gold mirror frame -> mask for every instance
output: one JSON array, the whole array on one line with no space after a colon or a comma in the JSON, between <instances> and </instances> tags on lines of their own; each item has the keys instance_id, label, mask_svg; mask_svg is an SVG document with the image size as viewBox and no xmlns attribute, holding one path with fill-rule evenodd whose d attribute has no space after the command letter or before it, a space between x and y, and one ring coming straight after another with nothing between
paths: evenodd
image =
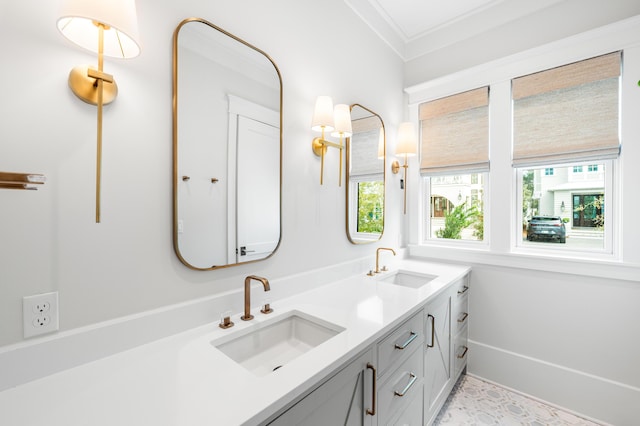
<instances>
[{"instance_id":1,"label":"gold mirror frame","mask_svg":"<svg viewBox=\"0 0 640 426\"><path fill-rule=\"evenodd\" d=\"M384 233L386 188L386 134L383 120L377 113L359 104L352 104L351 107L353 135L346 139L346 231L349 241L353 244L369 244L379 241ZM367 161L367 159L355 157L353 150L354 138L357 138L359 130L362 126L358 125L358 120L375 119L379 120L379 128L382 133L382 141L379 140L379 133L375 133L372 142L375 146L365 150L371 155L379 155L381 148L383 156L380 166L375 168L375 173L369 175L381 175L382 182L381 195L382 199L379 206L381 210L381 228L379 233L376 232L372 233L363 232L361 237L358 237L357 225L358 221L358 182L352 182L354 177L353 170L358 161ZM366 182L365 178L359 182ZM359 108L363 111L358 113ZM376 161L370 158L369 161ZM367 173L361 170L360 173Z\"/></svg>"},{"instance_id":2,"label":"gold mirror frame","mask_svg":"<svg viewBox=\"0 0 640 426\"><path fill-rule=\"evenodd\" d=\"M178 25L173 34L173 94L172 98L173 118L173 237L174 251L182 263L191 269L204 271L257 262L271 257L277 250L281 243L282 229L282 112L283 94L281 73L273 60L263 51L217 26L203 19L197 18L187 18ZM232 45L244 50L243 55L264 57L273 67L274 75L270 78L277 82L278 111L272 110L278 113L278 117L273 116L273 121L277 122L278 128L277 144L278 148L277 159L278 163L277 186L278 200L270 200L269 204L277 205L277 242L269 254L254 260L230 262L210 265L196 265L184 255L180 245L180 236L181 232L179 196L180 186L191 180L190 176L181 172L179 158L180 154L179 145L179 101L178 97L179 87L179 35L184 26L193 23L199 23L207 26L221 35L229 37L217 43L224 43L226 48ZM230 222L237 223L239 212L238 203L242 195L236 195L235 217L230 220L231 214L226 217L227 236L231 227ZM223 182L218 176L210 177L210 185L219 185ZM224 148L227 149L227 131L225 127L224 132ZM214 143L218 144L215 137L207 134L208 139L214 139ZM258 213L263 204L259 203L255 211ZM237 244L235 251L237 255L241 244ZM228 253L232 252L229 247L225 247ZM212 42L213 48L218 47L216 43ZM233 231L238 234L237 225ZM229 121L230 112L225 119ZM226 241L220 244L227 245ZM235 176L235 181L240 180ZM227 258L232 257L227 253ZM231 207L227 206L227 211Z\"/></svg>"}]
</instances>

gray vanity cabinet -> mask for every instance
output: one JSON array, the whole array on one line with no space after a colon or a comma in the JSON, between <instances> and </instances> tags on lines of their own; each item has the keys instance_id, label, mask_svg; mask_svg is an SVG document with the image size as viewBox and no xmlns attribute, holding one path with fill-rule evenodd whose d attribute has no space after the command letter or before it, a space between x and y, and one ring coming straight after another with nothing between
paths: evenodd
<instances>
[{"instance_id":1,"label":"gray vanity cabinet","mask_svg":"<svg viewBox=\"0 0 640 426\"><path fill-rule=\"evenodd\" d=\"M469 282L468 274L447 288L447 290L425 305L424 317L425 321L424 368L424 425L432 424L467 364L469 304L468 300Z\"/></svg>"},{"instance_id":2,"label":"gray vanity cabinet","mask_svg":"<svg viewBox=\"0 0 640 426\"><path fill-rule=\"evenodd\" d=\"M377 426L400 425L420 426L431 425L466 365L468 326L468 290L469 276L467 275L448 287L405 321L325 380L268 424L281 426L302 425L306 426L355 425Z\"/></svg>"},{"instance_id":3,"label":"gray vanity cabinet","mask_svg":"<svg viewBox=\"0 0 640 426\"><path fill-rule=\"evenodd\" d=\"M313 426L342 425L354 426L358 425L367 426L372 426L376 416L367 413L373 406L372 378L375 370L366 367L373 362L374 352L372 348L363 353L274 420L269 425L286 426L298 425Z\"/></svg>"},{"instance_id":4,"label":"gray vanity cabinet","mask_svg":"<svg viewBox=\"0 0 640 426\"><path fill-rule=\"evenodd\" d=\"M446 291L425 306L425 335L424 368L425 372L424 387L424 413L425 423L429 424L437 414L448 394L447 389L452 375L451 356L451 291Z\"/></svg>"}]
</instances>

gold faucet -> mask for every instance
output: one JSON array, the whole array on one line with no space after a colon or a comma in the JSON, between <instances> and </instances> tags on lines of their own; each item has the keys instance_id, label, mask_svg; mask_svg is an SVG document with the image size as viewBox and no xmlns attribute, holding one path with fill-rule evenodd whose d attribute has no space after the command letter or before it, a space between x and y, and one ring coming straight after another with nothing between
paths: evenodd
<instances>
[{"instance_id":1,"label":"gold faucet","mask_svg":"<svg viewBox=\"0 0 640 426\"><path fill-rule=\"evenodd\" d=\"M392 248L387 248L381 247L376 250L376 267L374 272L377 273L388 270L383 266L382 271L379 267L379 254L381 250L387 250L392 252L395 257L396 253Z\"/></svg>"},{"instance_id":2,"label":"gold faucet","mask_svg":"<svg viewBox=\"0 0 640 426\"><path fill-rule=\"evenodd\" d=\"M240 318L245 321L251 320L255 317L250 314L250 284L251 280L256 280L262 283L265 291L270 291L269 281L265 278L254 275L250 275L245 278L244 287L244 315ZM267 312L263 311L265 313L272 312L272 310L267 303L264 308L268 311Z\"/></svg>"}]
</instances>

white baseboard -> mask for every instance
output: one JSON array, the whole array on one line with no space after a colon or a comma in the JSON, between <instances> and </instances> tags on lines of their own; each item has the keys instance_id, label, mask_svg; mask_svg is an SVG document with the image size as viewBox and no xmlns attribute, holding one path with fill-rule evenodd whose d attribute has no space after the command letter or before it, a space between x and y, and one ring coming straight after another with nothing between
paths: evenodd
<instances>
[{"instance_id":1,"label":"white baseboard","mask_svg":"<svg viewBox=\"0 0 640 426\"><path fill-rule=\"evenodd\" d=\"M590 420L606 425L627 426L638 425L637 405L640 400L640 389L635 387L594 375L505 350L478 342L469 340L468 374L493 383Z\"/></svg>"}]
</instances>

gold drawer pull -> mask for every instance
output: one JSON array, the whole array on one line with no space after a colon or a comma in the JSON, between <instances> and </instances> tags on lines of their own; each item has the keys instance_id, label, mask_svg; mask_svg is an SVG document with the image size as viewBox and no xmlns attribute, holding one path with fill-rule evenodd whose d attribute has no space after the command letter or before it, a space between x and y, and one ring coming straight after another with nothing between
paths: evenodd
<instances>
[{"instance_id":1,"label":"gold drawer pull","mask_svg":"<svg viewBox=\"0 0 640 426\"><path fill-rule=\"evenodd\" d=\"M367 363L367 364L366 368L372 370L373 383L372 384L372 408L366 410L366 414L368 415L375 416L376 412L376 402L377 380L377 372L375 368L371 363Z\"/></svg>"},{"instance_id":2,"label":"gold drawer pull","mask_svg":"<svg viewBox=\"0 0 640 426\"><path fill-rule=\"evenodd\" d=\"M464 347L464 351L459 355L457 355L457 358L460 359L464 358L466 356L468 349L468 347L464 346L462 347Z\"/></svg>"},{"instance_id":3,"label":"gold drawer pull","mask_svg":"<svg viewBox=\"0 0 640 426\"><path fill-rule=\"evenodd\" d=\"M464 323L467 318L469 314L465 312L464 311L463 316L462 314L460 318L458 318L457 322L460 323Z\"/></svg>"},{"instance_id":4,"label":"gold drawer pull","mask_svg":"<svg viewBox=\"0 0 640 426\"><path fill-rule=\"evenodd\" d=\"M431 324L431 341L430 345L428 342L427 347L429 348L433 348L435 343L435 317L430 314L428 314L428 320L430 320Z\"/></svg>"},{"instance_id":5,"label":"gold drawer pull","mask_svg":"<svg viewBox=\"0 0 640 426\"><path fill-rule=\"evenodd\" d=\"M457 294L460 295L464 294L467 290L468 292L469 287L467 286L463 286L462 290L458 290Z\"/></svg>"},{"instance_id":6,"label":"gold drawer pull","mask_svg":"<svg viewBox=\"0 0 640 426\"><path fill-rule=\"evenodd\" d=\"M397 396L401 397L405 396L405 395L415 383L417 379L417 376L413 373L409 373L410 375L410 380L409 382L402 391L398 392L399 391L394 391L394 395Z\"/></svg>"},{"instance_id":7,"label":"gold drawer pull","mask_svg":"<svg viewBox=\"0 0 640 426\"><path fill-rule=\"evenodd\" d=\"M417 335L418 334L412 331L411 330L409 338L401 345L395 344L395 349L403 350L412 342L416 339Z\"/></svg>"}]
</instances>

